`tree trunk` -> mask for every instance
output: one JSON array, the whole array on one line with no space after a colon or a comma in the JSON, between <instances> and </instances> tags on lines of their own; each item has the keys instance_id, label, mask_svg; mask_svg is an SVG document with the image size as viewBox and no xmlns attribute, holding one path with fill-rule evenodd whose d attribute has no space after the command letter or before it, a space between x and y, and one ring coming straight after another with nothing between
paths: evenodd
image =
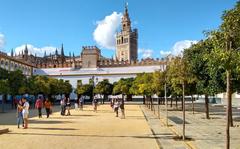
<instances>
[{"instance_id":1,"label":"tree trunk","mask_svg":"<svg viewBox=\"0 0 240 149\"><path fill-rule=\"evenodd\" d=\"M192 101L192 112L194 115L194 109L195 111L194 107L195 109L194 104L194 100L193 95L191 95Z\"/></svg>"},{"instance_id":2,"label":"tree trunk","mask_svg":"<svg viewBox=\"0 0 240 149\"><path fill-rule=\"evenodd\" d=\"M170 106L172 109L172 105L173 101L172 96L171 98Z\"/></svg>"},{"instance_id":3,"label":"tree trunk","mask_svg":"<svg viewBox=\"0 0 240 149\"><path fill-rule=\"evenodd\" d=\"M182 88L183 86L183 91L182 89L183 93L182 103L183 117L183 138L181 139L185 140L185 83L183 83Z\"/></svg>"},{"instance_id":4,"label":"tree trunk","mask_svg":"<svg viewBox=\"0 0 240 149\"><path fill-rule=\"evenodd\" d=\"M233 127L233 123L232 112L232 92L231 87L232 89L232 84L230 81L230 98L228 99L229 101L229 108L228 106L229 110L229 119L230 123L229 121L230 125L229 123L230 127Z\"/></svg>"},{"instance_id":5,"label":"tree trunk","mask_svg":"<svg viewBox=\"0 0 240 149\"><path fill-rule=\"evenodd\" d=\"M210 119L209 114L209 103L208 94L205 94L205 109L206 115L206 119Z\"/></svg>"},{"instance_id":6,"label":"tree trunk","mask_svg":"<svg viewBox=\"0 0 240 149\"><path fill-rule=\"evenodd\" d=\"M183 103L184 105L183 100L183 96L181 99L181 109L183 112L183 105L184 107Z\"/></svg>"},{"instance_id":7,"label":"tree trunk","mask_svg":"<svg viewBox=\"0 0 240 149\"><path fill-rule=\"evenodd\" d=\"M144 105L146 101L145 100L145 96L143 96L143 103Z\"/></svg>"},{"instance_id":8,"label":"tree trunk","mask_svg":"<svg viewBox=\"0 0 240 149\"><path fill-rule=\"evenodd\" d=\"M4 113L5 112L4 108L5 98L4 100L5 96L6 95L2 94L2 112Z\"/></svg>"},{"instance_id":9,"label":"tree trunk","mask_svg":"<svg viewBox=\"0 0 240 149\"><path fill-rule=\"evenodd\" d=\"M231 95L232 97L230 86L231 88L230 72L231 71L227 70L227 109L226 113L227 113L226 117L227 117L226 134L226 149L230 149L230 134L229 130L230 124L230 114L231 110L230 112L231 100Z\"/></svg>"},{"instance_id":10,"label":"tree trunk","mask_svg":"<svg viewBox=\"0 0 240 149\"><path fill-rule=\"evenodd\" d=\"M158 117L160 120L160 104L159 106L160 102L160 98L158 96L158 105L157 103L158 109Z\"/></svg>"},{"instance_id":11,"label":"tree trunk","mask_svg":"<svg viewBox=\"0 0 240 149\"><path fill-rule=\"evenodd\" d=\"M178 109L178 97L176 97L176 109Z\"/></svg>"},{"instance_id":12,"label":"tree trunk","mask_svg":"<svg viewBox=\"0 0 240 149\"><path fill-rule=\"evenodd\" d=\"M153 109L153 99L150 95L149 97L150 101L151 112Z\"/></svg>"}]
</instances>

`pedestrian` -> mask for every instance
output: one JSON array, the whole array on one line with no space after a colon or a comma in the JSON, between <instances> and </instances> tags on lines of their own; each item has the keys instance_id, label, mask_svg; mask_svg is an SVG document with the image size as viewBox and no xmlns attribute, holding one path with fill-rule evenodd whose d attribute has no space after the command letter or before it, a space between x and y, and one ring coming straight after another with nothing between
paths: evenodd
<instances>
[{"instance_id":1,"label":"pedestrian","mask_svg":"<svg viewBox=\"0 0 240 149\"><path fill-rule=\"evenodd\" d=\"M23 108L23 104L22 99L20 99L17 105L17 124L18 128L20 128L20 124L22 120L22 127L24 127L24 121L22 112Z\"/></svg>"},{"instance_id":2,"label":"pedestrian","mask_svg":"<svg viewBox=\"0 0 240 149\"><path fill-rule=\"evenodd\" d=\"M22 109L23 107L22 113L24 121L24 129L27 129L28 128L28 124L29 110L29 104L26 98L24 97L22 100L24 104L23 103Z\"/></svg>"},{"instance_id":3,"label":"pedestrian","mask_svg":"<svg viewBox=\"0 0 240 149\"><path fill-rule=\"evenodd\" d=\"M120 106L122 117L120 118L125 119L125 112L124 103L124 99L122 99L120 103Z\"/></svg>"},{"instance_id":4,"label":"pedestrian","mask_svg":"<svg viewBox=\"0 0 240 149\"><path fill-rule=\"evenodd\" d=\"M51 106L51 103L49 99L47 98L44 104L47 116L47 118L49 118Z\"/></svg>"},{"instance_id":5,"label":"pedestrian","mask_svg":"<svg viewBox=\"0 0 240 149\"><path fill-rule=\"evenodd\" d=\"M97 112L97 107L98 101L96 96L94 96L93 99L92 103L93 105L93 111L96 112Z\"/></svg>"},{"instance_id":6,"label":"pedestrian","mask_svg":"<svg viewBox=\"0 0 240 149\"><path fill-rule=\"evenodd\" d=\"M113 107L115 114L116 112L116 117L118 117L118 112L120 104L120 103L119 99L114 99L113 102Z\"/></svg>"},{"instance_id":7,"label":"pedestrian","mask_svg":"<svg viewBox=\"0 0 240 149\"><path fill-rule=\"evenodd\" d=\"M79 108L79 98L77 99L75 99L75 103L74 104L76 112Z\"/></svg>"},{"instance_id":8,"label":"pedestrian","mask_svg":"<svg viewBox=\"0 0 240 149\"><path fill-rule=\"evenodd\" d=\"M79 106L80 110L83 110L84 100L84 96L81 96L79 100Z\"/></svg>"},{"instance_id":9,"label":"pedestrian","mask_svg":"<svg viewBox=\"0 0 240 149\"><path fill-rule=\"evenodd\" d=\"M38 112L39 118L42 118L42 111L43 103L41 99L42 98L38 98L36 101L35 106L36 109L38 109Z\"/></svg>"},{"instance_id":10,"label":"pedestrian","mask_svg":"<svg viewBox=\"0 0 240 149\"><path fill-rule=\"evenodd\" d=\"M114 106L114 102L115 98L112 98L110 102L110 106L114 111L114 107L112 106Z\"/></svg>"},{"instance_id":11,"label":"pedestrian","mask_svg":"<svg viewBox=\"0 0 240 149\"><path fill-rule=\"evenodd\" d=\"M64 98L62 98L60 102L61 111L61 115L64 116L65 114L65 103L66 103Z\"/></svg>"},{"instance_id":12,"label":"pedestrian","mask_svg":"<svg viewBox=\"0 0 240 149\"><path fill-rule=\"evenodd\" d=\"M15 109L17 109L18 103L18 101L16 97L14 97L14 101L13 99Z\"/></svg>"},{"instance_id":13,"label":"pedestrian","mask_svg":"<svg viewBox=\"0 0 240 149\"><path fill-rule=\"evenodd\" d=\"M70 111L71 105L70 99L68 97L66 105L67 112L67 116L71 115Z\"/></svg>"}]
</instances>

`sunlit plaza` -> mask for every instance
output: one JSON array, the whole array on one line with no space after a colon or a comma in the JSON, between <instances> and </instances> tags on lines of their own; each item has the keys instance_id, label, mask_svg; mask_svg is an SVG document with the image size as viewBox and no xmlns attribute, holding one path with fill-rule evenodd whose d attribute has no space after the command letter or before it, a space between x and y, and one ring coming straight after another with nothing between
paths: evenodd
<instances>
[{"instance_id":1,"label":"sunlit plaza","mask_svg":"<svg viewBox=\"0 0 240 149\"><path fill-rule=\"evenodd\" d=\"M210 2L205 0L193 2L185 0L176 2L163 0L152 0L144 3L139 1L99 1L95 0L51 1L29 1L3 0L1 3L0 18L0 149L40 149L44 148L63 149L73 149L77 148L90 149L206 149L240 149L240 20L240 1L232 0L221 2L215 0Z\"/></svg>"}]
</instances>

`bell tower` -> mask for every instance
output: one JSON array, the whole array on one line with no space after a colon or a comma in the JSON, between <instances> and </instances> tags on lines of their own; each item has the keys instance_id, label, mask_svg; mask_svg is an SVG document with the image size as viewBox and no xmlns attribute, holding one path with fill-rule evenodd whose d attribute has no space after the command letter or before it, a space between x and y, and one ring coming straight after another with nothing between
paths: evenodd
<instances>
[{"instance_id":1,"label":"bell tower","mask_svg":"<svg viewBox=\"0 0 240 149\"><path fill-rule=\"evenodd\" d=\"M118 32L116 38L116 59L119 61L133 61L137 60L138 41L138 33L137 29L131 29L131 22L128 11L128 6L126 3L125 7L124 14L121 21L122 25L121 32Z\"/></svg>"}]
</instances>

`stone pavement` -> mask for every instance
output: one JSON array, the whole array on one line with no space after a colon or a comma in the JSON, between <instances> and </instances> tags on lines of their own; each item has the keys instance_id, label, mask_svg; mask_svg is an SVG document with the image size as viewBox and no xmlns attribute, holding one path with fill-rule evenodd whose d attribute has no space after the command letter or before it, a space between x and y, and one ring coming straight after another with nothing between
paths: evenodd
<instances>
[{"instance_id":1,"label":"stone pavement","mask_svg":"<svg viewBox=\"0 0 240 149\"><path fill-rule=\"evenodd\" d=\"M199 104L195 104L196 111L194 115L190 109L192 104L187 104L186 109L187 107L186 116L186 137L194 139L193 140L184 142L188 147L199 149L204 149L208 148L213 149L221 149L225 148L225 130L226 126L225 113L225 109L220 106L215 107L210 105L210 115L211 119L206 119L203 110L205 105ZM182 135L182 111L177 110L169 107L168 116L169 120L168 120L170 127L168 127L172 132L180 136ZM230 132L231 140L230 145L232 149L240 149L240 126L239 128L240 122L239 120L240 116L240 111L237 109L233 109L234 127L230 127ZM166 117L165 106L160 105L160 111L161 125L166 122ZM155 119L158 115L157 105L155 106ZM153 115L154 111L151 111ZM149 109L146 110L150 111Z\"/></svg>"},{"instance_id":2,"label":"stone pavement","mask_svg":"<svg viewBox=\"0 0 240 149\"><path fill-rule=\"evenodd\" d=\"M16 122L16 116L15 111L0 114L0 127L9 128L10 132L5 134L0 135L0 149L43 149L48 148L55 149L73 149L77 148L90 149L158 149L159 147L149 127L139 106L140 105L126 105L126 119L121 119L116 117L109 105L100 105L97 113L93 112L91 106L85 106L84 111L79 111L71 110L72 114L71 116L60 116L59 107L55 107L52 115L47 119L45 115L40 119L37 117L36 110L31 110L29 129L17 129Z\"/></svg>"},{"instance_id":3,"label":"stone pavement","mask_svg":"<svg viewBox=\"0 0 240 149\"><path fill-rule=\"evenodd\" d=\"M155 136L155 138L159 141L157 141L160 147L164 149L191 149L191 147L186 144L188 143L185 143L182 141L176 138L179 136L175 133L161 121L161 119L157 118L156 115L152 114L154 113L148 109L144 106L141 106L141 108L149 125L151 129L151 130Z\"/></svg>"}]
</instances>

